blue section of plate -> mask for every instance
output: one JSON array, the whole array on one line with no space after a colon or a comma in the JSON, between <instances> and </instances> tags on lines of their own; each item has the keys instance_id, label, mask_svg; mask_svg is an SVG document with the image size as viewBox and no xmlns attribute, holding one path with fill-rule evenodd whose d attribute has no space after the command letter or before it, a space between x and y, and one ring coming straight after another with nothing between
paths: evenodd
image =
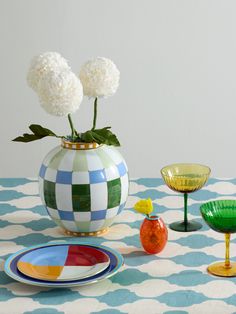
<instances>
[{"instance_id":1,"label":"blue section of plate","mask_svg":"<svg viewBox=\"0 0 236 314\"><path fill-rule=\"evenodd\" d=\"M64 245L62 246L57 246L53 247L53 251L49 252L47 251L42 254L46 258L38 258L40 257L38 251L39 250L31 250L30 252L26 252L29 254L24 254L20 261L30 263L33 261L37 261L37 265L42 266L50 265L51 266L64 266L67 256L69 247Z\"/></svg>"},{"instance_id":2,"label":"blue section of plate","mask_svg":"<svg viewBox=\"0 0 236 314\"><path fill-rule=\"evenodd\" d=\"M59 242L50 244L43 244L24 249L12 255L6 260L5 264L4 269L7 275L16 280L22 283L38 286L50 287L59 288L74 286L81 286L91 284L113 276L120 268L123 264L123 258L121 254L114 250L104 246L100 245L94 245L82 243L68 242ZM41 280L32 278L25 275L20 272L17 267L17 262L27 253L41 247L55 246L62 245L66 244L74 244L83 245L99 249L108 255L110 259L110 265L103 271L93 276L87 278L75 280L67 281L60 281L54 282Z\"/></svg>"}]
</instances>

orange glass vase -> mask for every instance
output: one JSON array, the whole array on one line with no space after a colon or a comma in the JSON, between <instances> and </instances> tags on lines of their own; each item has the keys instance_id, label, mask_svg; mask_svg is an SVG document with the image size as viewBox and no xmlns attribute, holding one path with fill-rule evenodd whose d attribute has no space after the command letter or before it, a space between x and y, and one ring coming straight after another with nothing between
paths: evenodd
<instances>
[{"instance_id":1,"label":"orange glass vase","mask_svg":"<svg viewBox=\"0 0 236 314\"><path fill-rule=\"evenodd\" d=\"M152 216L150 217L146 217L143 222L140 228L140 240L143 247L146 252L150 254L155 254L161 252L164 248L167 242L168 236L168 232L166 227L163 221L160 217L156 216Z\"/></svg>"}]
</instances>

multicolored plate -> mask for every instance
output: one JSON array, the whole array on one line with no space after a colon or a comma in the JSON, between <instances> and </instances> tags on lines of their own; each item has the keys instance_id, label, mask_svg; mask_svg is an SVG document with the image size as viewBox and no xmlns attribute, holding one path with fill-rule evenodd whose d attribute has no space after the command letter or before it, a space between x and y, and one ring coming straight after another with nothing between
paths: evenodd
<instances>
[{"instance_id":1,"label":"multicolored plate","mask_svg":"<svg viewBox=\"0 0 236 314\"><path fill-rule=\"evenodd\" d=\"M26 253L18 260L17 267L19 271L28 276L33 278L50 281L64 281L82 279L92 276L102 271L108 267L110 263L109 256L98 248L85 246L86 245L68 244L65 244L56 246L39 248Z\"/></svg>"},{"instance_id":2,"label":"multicolored plate","mask_svg":"<svg viewBox=\"0 0 236 314\"><path fill-rule=\"evenodd\" d=\"M76 286L82 286L90 284L95 283L108 278L116 274L123 264L124 262L122 255L116 251L105 246L99 245L84 244L73 242L66 242L48 243L30 247L22 250L10 256L5 262L4 269L7 275L16 280L22 283L37 286L49 287L56 288L60 288ZM73 245L83 245L87 247L96 248L100 250L109 256L110 262L109 266L106 269L99 273L90 277L76 280L62 281L52 281L42 280L34 278L29 277L25 275L18 270L17 265L18 261L27 253L35 250L41 248L48 247L52 248L66 244Z\"/></svg>"}]
</instances>

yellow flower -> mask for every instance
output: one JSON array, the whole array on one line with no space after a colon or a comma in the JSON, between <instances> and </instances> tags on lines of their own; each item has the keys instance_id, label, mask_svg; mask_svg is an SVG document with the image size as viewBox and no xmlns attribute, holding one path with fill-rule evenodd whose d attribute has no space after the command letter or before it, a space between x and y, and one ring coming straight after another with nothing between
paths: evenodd
<instances>
[{"instance_id":1,"label":"yellow flower","mask_svg":"<svg viewBox=\"0 0 236 314\"><path fill-rule=\"evenodd\" d=\"M153 212L153 207L152 200L149 198L145 200L141 200L137 202L134 206L134 208L137 212L148 215Z\"/></svg>"}]
</instances>

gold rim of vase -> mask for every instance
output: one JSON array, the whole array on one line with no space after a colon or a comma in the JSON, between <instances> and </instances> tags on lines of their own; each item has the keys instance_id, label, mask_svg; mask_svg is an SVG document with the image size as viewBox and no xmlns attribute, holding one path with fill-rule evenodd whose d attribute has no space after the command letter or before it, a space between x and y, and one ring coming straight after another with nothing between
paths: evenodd
<instances>
[{"instance_id":1,"label":"gold rim of vase","mask_svg":"<svg viewBox=\"0 0 236 314\"><path fill-rule=\"evenodd\" d=\"M97 144L99 143L94 142L90 143L78 142L71 142L67 140L63 139L62 138L61 146L64 148L74 150L86 150L98 148L98 147L102 145Z\"/></svg>"},{"instance_id":2,"label":"gold rim of vase","mask_svg":"<svg viewBox=\"0 0 236 314\"><path fill-rule=\"evenodd\" d=\"M71 236L81 237L94 236L102 235L108 232L109 228L109 227L96 231L92 232L75 232L64 229L65 234Z\"/></svg>"}]
</instances>

